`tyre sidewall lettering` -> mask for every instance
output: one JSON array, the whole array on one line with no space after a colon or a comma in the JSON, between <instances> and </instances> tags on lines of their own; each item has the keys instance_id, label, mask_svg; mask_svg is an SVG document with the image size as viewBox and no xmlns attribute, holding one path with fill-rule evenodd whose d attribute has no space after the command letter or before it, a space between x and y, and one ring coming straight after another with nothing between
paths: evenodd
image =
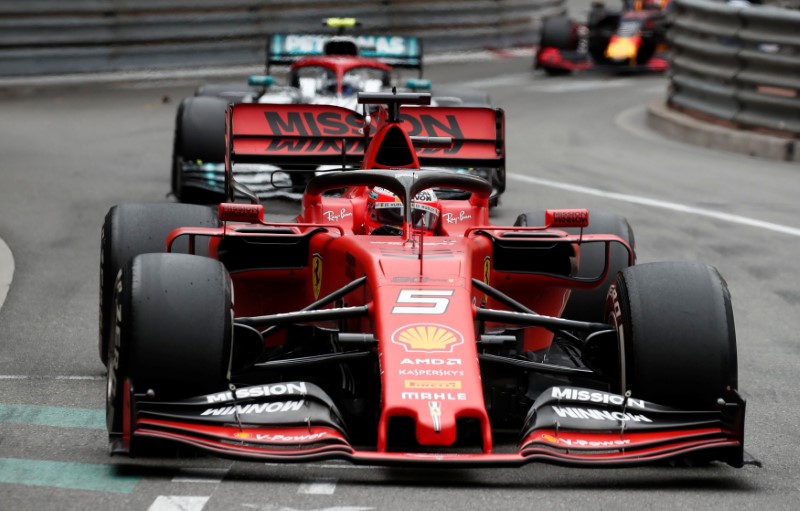
<instances>
[{"instance_id":1,"label":"tyre sidewall lettering","mask_svg":"<svg viewBox=\"0 0 800 511\"><path fill-rule=\"evenodd\" d=\"M608 321L615 329L617 334L619 353L620 375L620 392L623 393L627 391L626 344L624 322L621 305L619 300L618 283L614 282L611 286L608 293L606 309L608 310Z\"/></svg>"},{"instance_id":2,"label":"tyre sidewall lettering","mask_svg":"<svg viewBox=\"0 0 800 511\"><path fill-rule=\"evenodd\" d=\"M117 275L115 290L116 298L114 302L114 312L115 316L114 323L114 330L112 352L109 358L108 381L108 398L112 405L117 397L117 393L119 386L119 375L121 352L121 327L123 320L121 299L123 291L122 270Z\"/></svg>"},{"instance_id":3,"label":"tyre sidewall lettering","mask_svg":"<svg viewBox=\"0 0 800 511\"><path fill-rule=\"evenodd\" d=\"M106 244L106 240L105 229L101 229L101 244L100 267L99 283L100 281L99 296L100 305L99 317L101 336L104 328L104 313L103 309L104 281L104 262L105 258L104 256Z\"/></svg>"}]
</instances>

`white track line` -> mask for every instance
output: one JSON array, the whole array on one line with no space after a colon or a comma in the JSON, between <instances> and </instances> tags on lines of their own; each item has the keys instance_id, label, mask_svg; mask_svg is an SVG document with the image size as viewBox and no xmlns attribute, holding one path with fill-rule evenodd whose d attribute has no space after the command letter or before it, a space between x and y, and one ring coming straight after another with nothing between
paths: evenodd
<instances>
[{"instance_id":1,"label":"white track line","mask_svg":"<svg viewBox=\"0 0 800 511\"><path fill-rule=\"evenodd\" d=\"M377 468L377 466L369 465L356 465L347 463L337 464L332 463L324 464L306 463L304 466L316 468L340 470L345 469L373 470ZM262 465L273 467L287 467L286 463L267 462Z\"/></svg>"},{"instance_id":2,"label":"white track line","mask_svg":"<svg viewBox=\"0 0 800 511\"><path fill-rule=\"evenodd\" d=\"M106 376L80 376L82 375L74 376L63 375L51 376L41 376L19 375L0 375L0 380L46 380L69 381L97 381L106 380Z\"/></svg>"},{"instance_id":3,"label":"white track line","mask_svg":"<svg viewBox=\"0 0 800 511\"><path fill-rule=\"evenodd\" d=\"M14 263L14 259L11 251L7 244L0 238L0 308L2 306L12 283L13 275L15 267Z\"/></svg>"},{"instance_id":4,"label":"white track line","mask_svg":"<svg viewBox=\"0 0 800 511\"><path fill-rule=\"evenodd\" d=\"M297 492L298 494L321 495L333 495L336 488L337 479L320 479L309 482L300 484Z\"/></svg>"},{"instance_id":5,"label":"white track line","mask_svg":"<svg viewBox=\"0 0 800 511\"><path fill-rule=\"evenodd\" d=\"M178 475L174 476L172 480L173 483L193 483L216 484L221 483L230 468L184 468L179 471Z\"/></svg>"},{"instance_id":6,"label":"white track line","mask_svg":"<svg viewBox=\"0 0 800 511\"><path fill-rule=\"evenodd\" d=\"M148 509L148 511L202 511L205 505L210 498L206 496L162 496L157 497Z\"/></svg>"},{"instance_id":7,"label":"white track line","mask_svg":"<svg viewBox=\"0 0 800 511\"><path fill-rule=\"evenodd\" d=\"M706 209L693 207L687 205L643 197L605 191L592 188L528 176L515 174L508 174L508 179L578 193L612 199L619 201L643 205L656 208L664 209L711 218L731 223L759 228L793 236L800 237L800 229L737 215L728 214Z\"/></svg>"},{"instance_id":8,"label":"white track line","mask_svg":"<svg viewBox=\"0 0 800 511\"><path fill-rule=\"evenodd\" d=\"M612 79L604 80L600 79L594 80L587 80L576 82L571 82L543 83L539 82L533 83L524 88L528 91L534 92L553 93L557 94L575 92L582 92L627 86L633 83L631 79Z\"/></svg>"}]
</instances>

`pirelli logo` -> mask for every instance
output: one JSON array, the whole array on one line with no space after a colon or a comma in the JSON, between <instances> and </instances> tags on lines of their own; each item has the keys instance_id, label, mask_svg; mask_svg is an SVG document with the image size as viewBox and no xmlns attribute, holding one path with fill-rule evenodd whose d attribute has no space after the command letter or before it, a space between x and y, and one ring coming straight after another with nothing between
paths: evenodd
<instances>
[{"instance_id":1,"label":"pirelli logo","mask_svg":"<svg viewBox=\"0 0 800 511\"><path fill-rule=\"evenodd\" d=\"M405 389L442 389L453 390L462 388L462 382L460 381L425 380L405 380L404 385Z\"/></svg>"}]
</instances>

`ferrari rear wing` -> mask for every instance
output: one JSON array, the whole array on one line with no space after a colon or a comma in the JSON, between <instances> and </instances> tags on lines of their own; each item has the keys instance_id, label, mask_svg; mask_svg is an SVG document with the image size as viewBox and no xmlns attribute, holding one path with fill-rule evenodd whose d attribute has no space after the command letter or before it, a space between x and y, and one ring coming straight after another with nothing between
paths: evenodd
<instances>
[{"instance_id":1,"label":"ferrari rear wing","mask_svg":"<svg viewBox=\"0 0 800 511\"><path fill-rule=\"evenodd\" d=\"M359 56L378 60L393 67L415 69L421 73L423 48L421 38L410 36L378 35L363 34L355 36L346 36L347 39L355 40ZM329 34L301 34L275 33L268 38L266 48L267 62L266 60L267 74L272 65L289 65L302 57L325 56L325 44L336 38L340 39L344 36Z\"/></svg>"},{"instance_id":2,"label":"ferrari rear wing","mask_svg":"<svg viewBox=\"0 0 800 511\"><path fill-rule=\"evenodd\" d=\"M228 107L226 118L226 172L230 172L233 164L240 163L302 166L327 165L358 166L362 161L376 124L385 121L384 117L374 114L368 121L360 114L349 109L328 105L288 104L236 104ZM414 141L416 153L421 166L457 168L505 168L504 115L503 110L484 107L436 107L416 106L403 109L399 113L400 124ZM442 139L452 142L443 146Z\"/></svg>"}]
</instances>

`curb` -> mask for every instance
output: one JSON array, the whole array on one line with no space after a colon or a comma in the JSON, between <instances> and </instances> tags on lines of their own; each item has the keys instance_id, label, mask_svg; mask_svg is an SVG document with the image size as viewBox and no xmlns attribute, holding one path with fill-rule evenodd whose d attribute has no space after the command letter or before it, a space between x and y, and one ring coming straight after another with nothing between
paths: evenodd
<instances>
[{"instance_id":1,"label":"curb","mask_svg":"<svg viewBox=\"0 0 800 511\"><path fill-rule=\"evenodd\" d=\"M791 162L800 162L800 140L795 140L772 136L750 131L736 130L702 121L688 115L677 112L667 107L665 99L660 98L650 102L647 106L646 120L648 127L671 139L707 148L716 149L763 158Z\"/></svg>"},{"instance_id":2,"label":"curb","mask_svg":"<svg viewBox=\"0 0 800 511\"><path fill-rule=\"evenodd\" d=\"M0 308L1 308L10 289L13 278L14 270L15 269L14 260L11 250L1 237L0 239Z\"/></svg>"}]
</instances>

